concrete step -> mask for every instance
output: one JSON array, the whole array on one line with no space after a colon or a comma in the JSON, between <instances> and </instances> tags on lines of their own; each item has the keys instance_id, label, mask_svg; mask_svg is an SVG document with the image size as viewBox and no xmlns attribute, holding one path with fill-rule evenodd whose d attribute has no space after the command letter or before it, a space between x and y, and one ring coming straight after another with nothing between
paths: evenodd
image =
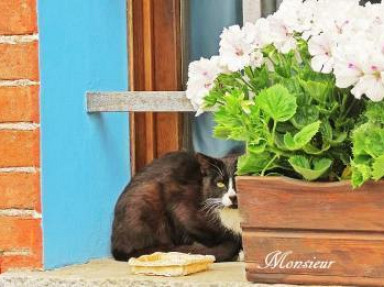
<instances>
[{"instance_id":1,"label":"concrete step","mask_svg":"<svg viewBox=\"0 0 384 287\"><path fill-rule=\"evenodd\" d=\"M75 265L50 271L18 272L10 272L0 275L0 287L102 287L202 287L254 287L269 286L262 284L252 284L246 281L245 277L244 264L239 262L231 263L219 263L212 266L211 270L189 276L173 278L146 276L137 276L131 274L127 263L106 259L104 260L97 260L81 265ZM273 285L276 286L288 286L286 285Z\"/></svg>"}]
</instances>

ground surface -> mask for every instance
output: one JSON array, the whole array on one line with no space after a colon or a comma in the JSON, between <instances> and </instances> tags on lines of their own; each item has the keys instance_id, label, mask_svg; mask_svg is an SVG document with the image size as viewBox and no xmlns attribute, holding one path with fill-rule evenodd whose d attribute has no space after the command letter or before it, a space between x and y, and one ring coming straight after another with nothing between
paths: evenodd
<instances>
[{"instance_id":1,"label":"ground surface","mask_svg":"<svg viewBox=\"0 0 384 287\"><path fill-rule=\"evenodd\" d=\"M40 272L10 272L0 275L0 287L100 287L98 286L107 287L179 287L248 287L269 286L260 284L251 284L246 281L244 271L243 263L226 263L214 264L210 271L184 277L174 278L135 276L130 273L127 263L116 262L112 260L96 260L84 265L77 265L63 268L52 271ZM285 285L273 285L276 286L287 286Z\"/></svg>"}]
</instances>

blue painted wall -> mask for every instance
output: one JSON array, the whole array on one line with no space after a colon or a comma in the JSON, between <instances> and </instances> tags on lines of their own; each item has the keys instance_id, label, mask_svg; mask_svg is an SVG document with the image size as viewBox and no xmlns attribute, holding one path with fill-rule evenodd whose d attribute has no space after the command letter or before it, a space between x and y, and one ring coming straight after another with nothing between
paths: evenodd
<instances>
[{"instance_id":1,"label":"blue painted wall","mask_svg":"<svg viewBox=\"0 0 384 287\"><path fill-rule=\"evenodd\" d=\"M40 43L41 95L42 168L44 256L45 269L86 261L90 259L109 255L109 243L113 206L122 189L129 179L129 131L127 114L86 114L85 94L87 90L103 91L108 90L128 90L126 22L126 0L38 0Z\"/></svg>"}]
</instances>

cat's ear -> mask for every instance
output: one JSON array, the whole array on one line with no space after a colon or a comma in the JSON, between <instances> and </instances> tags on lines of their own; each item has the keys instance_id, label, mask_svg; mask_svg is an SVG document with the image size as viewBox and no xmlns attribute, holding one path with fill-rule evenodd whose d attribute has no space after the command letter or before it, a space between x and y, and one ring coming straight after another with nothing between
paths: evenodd
<instances>
[{"instance_id":1,"label":"cat's ear","mask_svg":"<svg viewBox=\"0 0 384 287\"><path fill-rule=\"evenodd\" d=\"M200 153L196 153L196 158L200 165L201 172L203 175L207 175L209 170L218 166L219 162L220 161L216 159Z\"/></svg>"}]
</instances>

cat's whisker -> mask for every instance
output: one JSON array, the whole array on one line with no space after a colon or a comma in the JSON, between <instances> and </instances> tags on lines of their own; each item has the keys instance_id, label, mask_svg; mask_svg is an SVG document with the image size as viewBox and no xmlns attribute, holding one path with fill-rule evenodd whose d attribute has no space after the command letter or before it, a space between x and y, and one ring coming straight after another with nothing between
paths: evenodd
<instances>
[{"instance_id":1,"label":"cat's whisker","mask_svg":"<svg viewBox=\"0 0 384 287\"><path fill-rule=\"evenodd\" d=\"M214 204L205 204L202 209L202 210L207 212L208 213L213 206L214 208Z\"/></svg>"},{"instance_id":2,"label":"cat's whisker","mask_svg":"<svg viewBox=\"0 0 384 287\"><path fill-rule=\"evenodd\" d=\"M222 204L221 199L217 198L208 198L204 203L202 210L206 212L207 215L212 215L217 213L216 211L222 207Z\"/></svg>"},{"instance_id":3,"label":"cat's whisker","mask_svg":"<svg viewBox=\"0 0 384 287\"><path fill-rule=\"evenodd\" d=\"M212 205L212 204L207 202L202 206L201 210L205 211L203 210L209 210L209 209Z\"/></svg>"},{"instance_id":4,"label":"cat's whisker","mask_svg":"<svg viewBox=\"0 0 384 287\"><path fill-rule=\"evenodd\" d=\"M216 205L221 203L221 199L211 198L209 200L208 198L205 202L205 205Z\"/></svg>"},{"instance_id":5,"label":"cat's whisker","mask_svg":"<svg viewBox=\"0 0 384 287\"><path fill-rule=\"evenodd\" d=\"M213 207L206 213L207 215L207 219L211 222L215 220L216 218L217 220L217 216L218 212L216 212L217 209Z\"/></svg>"}]
</instances>

